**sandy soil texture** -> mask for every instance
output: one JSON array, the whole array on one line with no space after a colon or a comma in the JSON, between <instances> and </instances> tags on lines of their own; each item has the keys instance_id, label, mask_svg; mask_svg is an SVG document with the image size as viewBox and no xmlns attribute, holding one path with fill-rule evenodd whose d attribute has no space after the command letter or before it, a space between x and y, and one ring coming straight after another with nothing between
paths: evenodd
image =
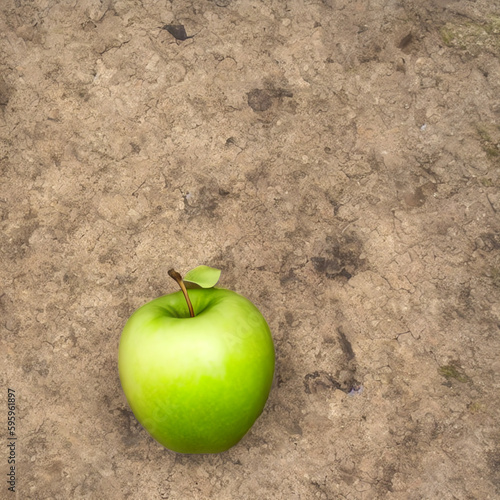
<instances>
[{"instance_id":1,"label":"sandy soil texture","mask_svg":"<svg viewBox=\"0 0 500 500\"><path fill-rule=\"evenodd\" d=\"M0 5L0 374L3 408L0 498L39 499L396 500L479 500L500 498L500 2L489 0L1 0ZM161 447L137 424L121 390L117 369L117 347L124 322L139 305L177 288L166 272L172 266L183 273L202 263L223 269L220 285L244 294L261 309L273 332L277 354L276 380L265 411L239 445L220 455L179 456ZM7 389L15 390L17 496L8 493ZM163 25L183 25L177 40Z\"/></svg>"}]
</instances>

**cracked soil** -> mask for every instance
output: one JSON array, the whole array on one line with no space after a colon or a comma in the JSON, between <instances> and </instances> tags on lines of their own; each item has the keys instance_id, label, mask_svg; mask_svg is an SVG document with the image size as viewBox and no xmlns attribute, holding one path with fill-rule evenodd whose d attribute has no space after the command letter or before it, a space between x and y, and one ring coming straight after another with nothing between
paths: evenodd
<instances>
[{"instance_id":1,"label":"cracked soil","mask_svg":"<svg viewBox=\"0 0 500 500\"><path fill-rule=\"evenodd\" d=\"M1 0L0 5L0 338L2 399L11 387L17 392L17 499L95 499L452 500L500 499L500 2L489 0L63 0ZM236 447L220 455L183 456L167 451L148 436L130 412L118 380L117 351L120 332L131 313L145 302L176 289L166 270L173 267L184 273L202 263L223 269L220 285L244 294L261 309L273 332L277 354L276 378L268 403L254 427ZM2 480L0 498L10 498ZM1 475L8 471L6 451Z\"/></svg>"}]
</instances>

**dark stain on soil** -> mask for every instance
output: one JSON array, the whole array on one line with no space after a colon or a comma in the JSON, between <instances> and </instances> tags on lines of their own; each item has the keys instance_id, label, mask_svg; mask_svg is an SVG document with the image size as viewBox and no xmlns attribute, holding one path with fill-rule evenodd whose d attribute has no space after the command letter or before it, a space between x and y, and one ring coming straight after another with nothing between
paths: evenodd
<instances>
[{"instance_id":1,"label":"dark stain on soil","mask_svg":"<svg viewBox=\"0 0 500 500\"><path fill-rule=\"evenodd\" d=\"M353 235L341 235L326 238L326 244L322 255L315 256L310 259L314 268L318 273L323 274L329 279L344 278L348 280L357 273L360 269L364 269L366 264L365 259L361 257L362 253L362 243Z\"/></svg>"}]
</instances>

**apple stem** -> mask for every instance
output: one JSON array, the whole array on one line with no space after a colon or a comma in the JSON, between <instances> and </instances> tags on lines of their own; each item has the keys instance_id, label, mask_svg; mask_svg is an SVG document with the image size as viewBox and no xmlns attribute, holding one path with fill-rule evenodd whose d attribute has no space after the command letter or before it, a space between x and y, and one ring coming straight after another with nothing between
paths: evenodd
<instances>
[{"instance_id":1,"label":"apple stem","mask_svg":"<svg viewBox=\"0 0 500 500\"><path fill-rule=\"evenodd\" d=\"M183 281L182 276L178 272L171 268L168 272L169 276L173 278L179 285L183 293L188 306L189 312L191 317L195 317L194 310L191 302L185 285Z\"/></svg>"}]
</instances>

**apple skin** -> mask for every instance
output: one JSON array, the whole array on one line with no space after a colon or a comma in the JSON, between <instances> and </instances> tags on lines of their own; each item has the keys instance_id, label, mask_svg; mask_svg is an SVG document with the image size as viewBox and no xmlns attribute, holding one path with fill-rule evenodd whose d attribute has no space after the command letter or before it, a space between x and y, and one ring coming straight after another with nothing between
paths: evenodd
<instances>
[{"instance_id":1,"label":"apple skin","mask_svg":"<svg viewBox=\"0 0 500 500\"><path fill-rule=\"evenodd\" d=\"M189 295L196 317L190 317L184 296L180 291L157 298L135 311L124 327L119 346L119 373L122 386L128 402L137 419L153 438L169 449L181 453L218 453L229 449L241 440L262 412L269 394L274 376L275 354L271 332L262 314L249 300L229 289L189 289Z\"/></svg>"}]
</instances>

